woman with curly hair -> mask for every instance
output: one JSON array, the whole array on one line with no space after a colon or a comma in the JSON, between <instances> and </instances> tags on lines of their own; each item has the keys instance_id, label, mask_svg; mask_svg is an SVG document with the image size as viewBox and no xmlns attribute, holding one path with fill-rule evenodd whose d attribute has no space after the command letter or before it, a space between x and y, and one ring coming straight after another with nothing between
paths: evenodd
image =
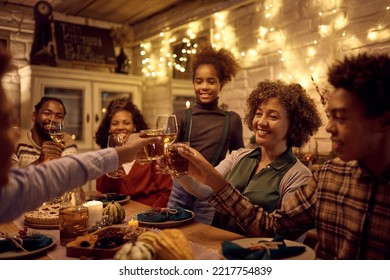
<instances>
[{"instance_id":1,"label":"woman with curly hair","mask_svg":"<svg viewBox=\"0 0 390 280\"><path fill-rule=\"evenodd\" d=\"M281 207L272 212L266 211L262 203L253 203L227 180L194 150L188 151L179 148L179 153L190 161L188 175L207 185L212 194L208 201L219 211L227 213L250 235L260 236L268 232L281 235L286 238L293 239L308 230L315 228L317 233L316 258L333 260L340 259L390 259L390 102L390 57L389 53L376 54L363 53L347 56L342 60L335 61L328 70L328 81L334 88L327 94L325 110L328 119L325 128L330 135L333 151L336 157L323 163L313 174L306 184L299 188L287 199L283 198ZM265 106L260 104L258 122L252 122L258 140L264 144L274 131L271 118L267 127L262 120ZM266 184L259 182L257 188L267 188ZM292 176L287 184L293 184L295 180ZM290 141L287 136L285 142Z\"/></svg>"},{"instance_id":2,"label":"woman with curly hair","mask_svg":"<svg viewBox=\"0 0 390 280\"><path fill-rule=\"evenodd\" d=\"M231 153L215 168L223 177L254 205L261 205L265 209L270 212L281 207L284 201L297 189L301 186L306 185L308 180L311 176L311 171L298 159L293 154L292 147L300 147L309 140L310 136L317 132L322 122L314 102L299 84L290 84L280 81L265 81L259 82L246 101L247 110L244 120L245 124L254 132L257 148L253 149L240 149ZM216 212L212 225L245 235L253 235L236 223L229 213L232 209L227 208L224 212ZM196 181L189 176L183 176L178 179L187 190L202 199L208 199L214 194L214 190ZM274 233L267 233L262 236L272 236Z\"/></svg>"},{"instance_id":3,"label":"woman with curly hair","mask_svg":"<svg viewBox=\"0 0 390 280\"><path fill-rule=\"evenodd\" d=\"M176 142L190 142L190 146L200 152L212 165L216 166L221 160L225 158L227 152L231 151L244 147L242 123L240 116L236 112L224 110L218 107L219 95L224 85L230 81L235 76L240 68L231 52L225 49L215 50L210 45L206 44L197 51L192 60L192 79L196 98L196 102L190 109L181 109L174 112L177 118L179 131ZM184 190L175 179L168 205L170 207L181 207L192 210L196 213L195 220L206 224L210 224L214 215L214 208L209 205L206 201L201 201Z\"/></svg>"},{"instance_id":4,"label":"woman with curly hair","mask_svg":"<svg viewBox=\"0 0 390 280\"><path fill-rule=\"evenodd\" d=\"M159 207L166 207L172 186L172 179L170 175L156 174L152 165L154 163L149 163L141 164L134 160L133 162L122 165L127 175L120 179L111 178L105 175L97 179L96 184L97 190L103 193L108 193L112 192L130 195L133 200L152 206ZM114 99L109 105L106 113L96 133L96 143L102 148L107 148L108 134L121 134L126 135L124 140L126 141L130 134L148 128L141 113L137 107L128 98Z\"/></svg>"}]
</instances>

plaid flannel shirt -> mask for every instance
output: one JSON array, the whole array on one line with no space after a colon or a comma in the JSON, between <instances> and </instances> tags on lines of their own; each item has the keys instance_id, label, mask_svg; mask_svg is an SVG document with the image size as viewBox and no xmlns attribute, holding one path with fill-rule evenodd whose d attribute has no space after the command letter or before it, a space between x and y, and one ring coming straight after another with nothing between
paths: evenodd
<instances>
[{"instance_id":1,"label":"plaid flannel shirt","mask_svg":"<svg viewBox=\"0 0 390 280\"><path fill-rule=\"evenodd\" d=\"M290 239L294 239L307 230L315 227L317 229L319 245L316 257L326 259L390 259L390 191L389 172L384 173L384 178L374 178L362 169L356 161L344 162L339 159L335 159L322 165L318 171L314 173L312 178L307 185L300 188L283 204L281 208L271 213L265 212L260 206L252 204L232 186L228 185L218 193L210 198L209 202L219 211L229 213L248 234L254 236L263 236L271 232L274 234L279 233Z\"/></svg>"}]
</instances>

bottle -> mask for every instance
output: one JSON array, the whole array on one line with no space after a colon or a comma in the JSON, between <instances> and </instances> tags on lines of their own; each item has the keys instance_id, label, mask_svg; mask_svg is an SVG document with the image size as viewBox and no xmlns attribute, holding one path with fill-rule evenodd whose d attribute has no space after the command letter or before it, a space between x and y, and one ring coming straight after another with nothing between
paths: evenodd
<instances>
[{"instance_id":1,"label":"bottle","mask_svg":"<svg viewBox=\"0 0 390 280\"><path fill-rule=\"evenodd\" d=\"M86 234L88 231L88 208L82 203L86 202L84 192L82 187L77 187L71 191L66 193L62 196L62 200L59 211L59 223L60 239L61 245L65 245L79 236Z\"/></svg>"}]
</instances>

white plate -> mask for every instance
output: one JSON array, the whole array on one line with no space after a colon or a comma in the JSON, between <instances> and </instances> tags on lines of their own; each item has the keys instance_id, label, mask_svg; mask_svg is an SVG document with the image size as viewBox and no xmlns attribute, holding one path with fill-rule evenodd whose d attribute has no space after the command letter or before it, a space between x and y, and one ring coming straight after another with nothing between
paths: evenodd
<instances>
[{"instance_id":1,"label":"white plate","mask_svg":"<svg viewBox=\"0 0 390 280\"><path fill-rule=\"evenodd\" d=\"M31 256L47 250L51 248L56 245L56 239L54 236L47 234L41 234L43 235L51 238L52 240L52 242L48 245L39 249L31 251L26 252L20 251L9 251L1 253L0 254L0 260L3 259L3 260L12 259L26 259Z\"/></svg>"},{"instance_id":2,"label":"white plate","mask_svg":"<svg viewBox=\"0 0 390 280\"><path fill-rule=\"evenodd\" d=\"M192 248L195 261L196 260L223 260L223 256L220 251L206 247L197 243L190 241L189 242Z\"/></svg>"},{"instance_id":3,"label":"white plate","mask_svg":"<svg viewBox=\"0 0 390 280\"><path fill-rule=\"evenodd\" d=\"M188 222L193 220L195 216L195 214L193 211L189 210L185 210L186 212L190 212L192 216L186 219L175 221L154 222L152 222L138 221L138 222L140 226L144 226L160 228L164 228L175 227L180 226Z\"/></svg>"},{"instance_id":4,"label":"white plate","mask_svg":"<svg viewBox=\"0 0 390 280\"><path fill-rule=\"evenodd\" d=\"M287 247L288 246L303 246L307 249L302 254L284 259L285 260L314 260L316 255L313 249L302 243L297 242L288 240L285 239L284 241ZM257 245L259 241L272 241L272 238L243 238L245 239L241 239L233 240L232 242L244 248L248 248Z\"/></svg>"}]
</instances>

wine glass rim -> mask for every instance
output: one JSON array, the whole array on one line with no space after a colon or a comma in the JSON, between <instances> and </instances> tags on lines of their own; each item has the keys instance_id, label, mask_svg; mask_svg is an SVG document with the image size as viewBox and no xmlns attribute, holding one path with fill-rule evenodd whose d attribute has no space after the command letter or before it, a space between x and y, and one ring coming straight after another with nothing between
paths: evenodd
<instances>
[{"instance_id":1,"label":"wine glass rim","mask_svg":"<svg viewBox=\"0 0 390 280\"><path fill-rule=\"evenodd\" d=\"M165 130L161 128L148 128L150 129L145 129L140 131L140 133L149 132L151 131L156 132L162 132Z\"/></svg>"},{"instance_id":2,"label":"wine glass rim","mask_svg":"<svg viewBox=\"0 0 390 280\"><path fill-rule=\"evenodd\" d=\"M65 120L63 119L50 119L50 123L65 123Z\"/></svg>"}]
</instances>

